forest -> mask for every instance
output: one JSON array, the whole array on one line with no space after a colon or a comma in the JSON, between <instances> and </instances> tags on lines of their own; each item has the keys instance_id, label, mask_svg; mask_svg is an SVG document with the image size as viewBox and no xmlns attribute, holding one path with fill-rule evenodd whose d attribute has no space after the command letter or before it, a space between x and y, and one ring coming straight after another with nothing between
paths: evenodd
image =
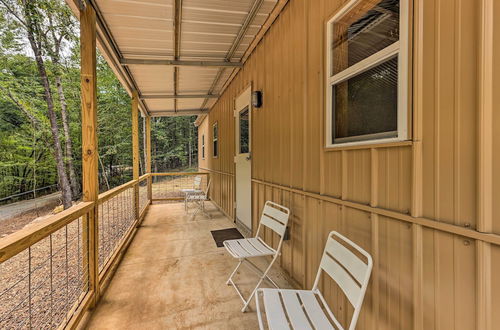
<instances>
[{"instance_id":1,"label":"forest","mask_svg":"<svg viewBox=\"0 0 500 330\"><path fill-rule=\"evenodd\" d=\"M63 0L0 0L0 203L8 203L21 198L31 198L57 190L61 191L63 207L67 208L81 196L81 131L79 31L78 22ZM130 97L114 75L102 56L98 55L97 77L98 95L99 182L101 192L131 180L132 169L131 104ZM193 124L196 117L185 117L151 118L152 170L158 172L195 167L197 160L197 131ZM141 173L144 173L144 120L139 118L141 157L140 163Z\"/></svg>"}]
</instances>

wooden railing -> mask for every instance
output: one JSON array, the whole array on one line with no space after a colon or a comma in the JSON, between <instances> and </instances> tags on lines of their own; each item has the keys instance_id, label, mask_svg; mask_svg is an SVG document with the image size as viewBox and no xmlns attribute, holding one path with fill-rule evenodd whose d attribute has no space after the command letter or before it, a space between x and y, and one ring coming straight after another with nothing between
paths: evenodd
<instances>
[{"instance_id":1,"label":"wooden railing","mask_svg":"<svg viewBox=\"0 0 500 330\"><path fill-rule=\"evenodd\" d=\"M152 193L151 201L176 201L184 199L182 189L193 189L194 177L198 176L202 176L201 189L204 190L209 182L209 173L205 172L172 172L170 173L152 173Z\"/></svg>"},{"instance_id":2,"label":"wooden railing","mask_svg":"<svg viewBox=\"0 0 500 330\"><path fill-rule=\"evenodd\" d=\"M94 272L99 273L97 287L102 291L109 280L117 264L143 218L150 202L147 191L148 174L99 195L98 202L82 202L60 213L26 227L0 240L0 329L11 328L27 328L34 329L66 327L72 328L76 326L87 309L99 299L98 290L92 288L90 275ZM142 195L144 190L144 182L146 182L146 196L142 198L141 205L135 205L134 189L137 185ZM94 240L88 239L93 225L97 226L98 239ZM97 221L94 225L88 221L91 212L95 212ZM135 210L140 208L139 217L135 215ZM97 262L92 262L92 256L97 256Z\"/></svg>"},{"instance_id":3,"label":"wooden railing","mask_svg":"<svg viewBox=\"0 0 500 330\"><path fill-rule=\"evenodd\" d=\"M209 179L209 173L185 172L147 174L99 195L97 202L82 202L58 214L24 228L0 240L0 329L9 328L28 328L33 329L66 327L73 328L77 326L86 311L96 303L112 277L113 273L141 223L152 201L174 201L182 198L181 189L192 188L195 176L202 176L201 188L205 189ZM97 219L94 224L90 218ZM96 239L91 238L94 231Z\"/></svg>"}]
</instances>

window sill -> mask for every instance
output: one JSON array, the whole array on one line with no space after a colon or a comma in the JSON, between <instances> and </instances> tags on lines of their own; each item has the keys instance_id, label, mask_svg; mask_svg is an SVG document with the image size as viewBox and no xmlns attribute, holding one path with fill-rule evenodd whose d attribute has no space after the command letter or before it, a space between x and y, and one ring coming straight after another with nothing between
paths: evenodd
<instances>
[{"instance_id":1,"label":"window sill","mask_svg":"<svg viewBox=\"0 0 500 330\"><path fill-rule=\"evenodd\" d=\"M325 152L334 151L351 150L362 149L383 148L400 147L405 146L409 146L413 145L413 141L409 140L402 141L398 140L391 139L387 141L366 141L352 142L334 145L327 146L323 147Z\"/></svg>"}]
</instances>

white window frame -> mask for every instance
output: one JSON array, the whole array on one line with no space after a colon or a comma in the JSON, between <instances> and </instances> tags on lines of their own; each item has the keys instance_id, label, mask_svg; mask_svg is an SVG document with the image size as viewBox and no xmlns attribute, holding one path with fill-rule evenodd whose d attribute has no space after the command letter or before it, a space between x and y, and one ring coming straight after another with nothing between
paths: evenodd
<instances>
[{"instance_id":1,"label":"white window frame","mask_svg":"<svg viewBox=\"0 0 500 330\"><path fill-rule=\"evenodd\" d=\"M331 76L332 68L332 57L331 46L333 41L332 28L333 24L340 19L358 4L365 0L351 0L334 15L326 24L326 68L325 72L326 101L325 118L326 122L325 135L325 146L328 148L334 148L361 145L388 143L408 140L408 119L409 115L408 94L409 83L408 76L409 30L409 7L408 0L400 0L400 14L399 31L400 29L399 41L397 41L387 47L338 73ZM333 129L332 86L362 73L396 56L398 57L398 102L397 106L398 126L398 130L397 137L387 138L370 139L348 142L338 142L334 143L332 135Z\"/></svg>"},{"instance_id":2,"label":"white window frame","mask_svg":"<svg viewBox=\"0 0 500 330\"><path fill-rule=\"evenodd\" d=\"M202 160L206 159L205 158L205 134L202 134L202 141L201 145L202 149Z\"/></svg>"},{"instance_id":3,"label":"white window frame","mask_svg":"<svg viewBox=\"0 0 500 330\"><path fill-rule=\"evenodd\" d=\"M218 140L219 133L218 122L215 122L212 126L212 154L213 158L218 158L218 156L220 152L220 148L219 139ZM217 154L215 154L215 150L214 146L216 141L217 143ZM217 129L217 138L214 133L216 127Z\"/></svg>"}]
</instances>

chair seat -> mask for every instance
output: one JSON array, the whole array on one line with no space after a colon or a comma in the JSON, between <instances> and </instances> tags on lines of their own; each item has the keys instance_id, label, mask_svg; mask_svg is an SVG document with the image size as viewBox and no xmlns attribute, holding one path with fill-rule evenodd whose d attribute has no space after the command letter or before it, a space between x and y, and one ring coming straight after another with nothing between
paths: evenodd
<instances>
[{"instance_id":1,"label":"chair seat","mask_svg":"<svg viewBox=\"0 0 500 330\"><path fill-rule=\"evenodd\" d=\"M186 194L197 193L203 193L203 191L198 189L181 189L181 192Z\"/></svg>"},{"instance_id":2,"label":"chair seat","mask_svg":"<svg viewBox=\"0 0 500 330\"><path fill-rule=\"evenodd\" d=\"M277 251L264 244L259 238L248 238L246 239L227 240L223 242L223 243L227 251L235 258L242 258L257 257L262 256L275 255Z\"/></svg>"},{"instance_id":3,"label":"chair seat","mask_svg":"<svg viewBox=\"0 0 500 330\"><path fill-rule=\"evenodd\" d=\"M206 196L203 194L188 194L186 198L186 199L190 201L193 200L207 200Z\"/></svg>"},{"instance_id":4,"label":"chair seat","mask_svg":"<svg viewBox=\"0 0 500 330\"><path fill-rule=\"evenodd\" d=\"M328 316L326 310L331 314L327 306L320 303L322 300L319 292L307 290L269 289L259 289L257 295L257 311L260 320L262 314L265 310L268 328L272 329L335 329ZM262 298L264 305L261 307L259 301Z\"/></svg>"}]
</instances>

